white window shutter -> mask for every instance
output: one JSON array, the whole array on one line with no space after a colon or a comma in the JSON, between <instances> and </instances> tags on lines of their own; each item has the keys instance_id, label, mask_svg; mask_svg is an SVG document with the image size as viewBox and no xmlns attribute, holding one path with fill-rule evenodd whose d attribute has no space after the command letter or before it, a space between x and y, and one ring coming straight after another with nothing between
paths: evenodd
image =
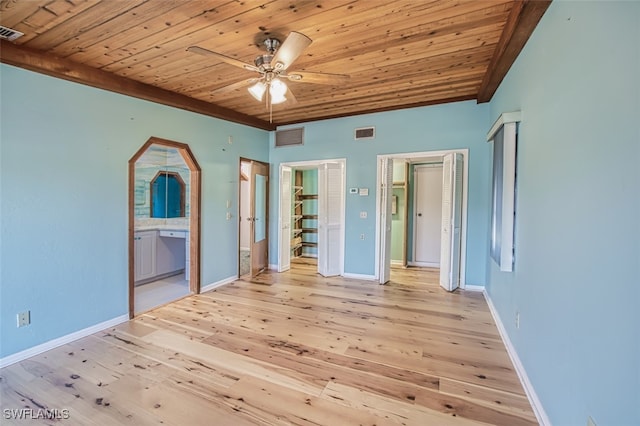
<instances>
[{"instance_id":1,"label":"white window shutter","mask_svg":"<svg viewBox=\"0 0 640 426\"><path fill-rule=\"evenodd\" d=\"M343 201L343 176L342 163L325 163L318 170L318 237L319 273L324 276L341 275L342 253L342 245Z\"/></svg>"},{"instance_id":2,"label":"white window shutter","mask_svg":"<svg viewBox=\"0 0 640 426\"><path fill-rule=\"evenodd\" d=\"M452 213L452 178L453 154L446 154L443 159L443 174L442 197L442 213L441 236L440 271L440 285L445 289L450 291L451 282L450 278L451 262Z\"/></svg>"},{"instance_id":3,"label":"white window shutter","mask_svg":"<svg viewBox=\"0 0 640 426\"><path fill-rule=\"evenodd\" d=\"M440 285L449 292L458 288L460 279L461 237L462 215L462 196L464 161L461 153L449 153L444 156L443 161L442 213L441 250L440 275Z\"/></svg>"},{"instance_id":4,"label":"white window shutter","mask_svg":"<svg viewBox=\"0 0 640 426\"><path fill-rule=\"evenodd\" d=\"M381 227L380 232L381 240L380 245L382 252L382 257L380 262L379 275L379 283L384 284L390 280L391 233L392 221L392 208L391 199L393 184L393 160L390 158L384 158L380 163L382 180L380 188L381 194L380 200L381 204L380 208L381 214Z\"/></svg>"},{"instance_id":5,"label":"white window shutter","mask_svg":"<svg viewBox=\"0 0 640 426\"><path fill-rule=\"evenodd\" d=\"M277 271L282 272L290 269L291 249L291 204L292 190L291 186L292 176L292 168L282 165L280 179L280 215L279 213L280 226L279 267Z\"/></svg>"}]
</instances>

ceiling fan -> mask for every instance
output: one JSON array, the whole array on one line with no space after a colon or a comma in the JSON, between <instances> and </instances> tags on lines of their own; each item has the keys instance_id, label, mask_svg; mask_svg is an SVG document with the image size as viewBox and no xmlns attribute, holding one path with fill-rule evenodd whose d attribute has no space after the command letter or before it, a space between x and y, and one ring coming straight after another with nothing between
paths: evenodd
<instances>
[{"instance_id":1,"label":"ceiling fan","mask_svg":"<svg viewBox=\"0 0 640 426\"><path fill-rule=\"evenodd\" d=\"M213 51L196 46L187 47L188 52L215 57L228 64L250 71L260 73L258 77L249 78L214 90L214 93L225 93L242 87L251 85L248 89L249 93L258 101L265 99L269 106L287 101L287 96L294 102L295 98L283 80L288 80L296 82L336 85L344 83L349 79L349 75L312 72L299 72L287 73L288 69L301 54L304 49L311 44L312 40L304 34L297 32L291 32L282 44L277 38L266 38L263 43L268 53L256 57L253 65Z\"/></svg>"}]
</instances>

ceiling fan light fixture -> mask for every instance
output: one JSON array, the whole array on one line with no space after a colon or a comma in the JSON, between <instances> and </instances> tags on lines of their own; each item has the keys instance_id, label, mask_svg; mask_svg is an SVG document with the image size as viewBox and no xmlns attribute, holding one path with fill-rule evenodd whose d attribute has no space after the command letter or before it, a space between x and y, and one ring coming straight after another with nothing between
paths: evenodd
<instances>
[{"instance_id":1,"label":"ceiling fan light fixture","mask_svg":"<svg viewBox=\"0 0 640 426\"><path fill-rule=\"evenodd\" d=\"M287 91L287 87L285 83L281 80L276 78L270 82L270 86L269 90L272 97L284 97L284 96Z\"/></svg>"},{"instance_id":2,"label":"ceiling fan light fixture","mask_svg":"<svg viewBox=\"0 0 640 426\"><path fill-rule=\"evenodd\" d=\"M251 95L258 101L262 101L264 94L266 90L266 86L264 82L260 81L255 84L249 87L248 90Z\"/></svg>"},{"instance_id":3,"label":"ceiling fan light fixture","mask_svg":"<svg viewBox=\"0 0 640 426\"><path fill-rule=\"evenodd\" d=\"M285 94L279 94L275 95L271 95L271 104L279 104L284 102L288 99L283 95Z\"/></svg>"}]
</instances>

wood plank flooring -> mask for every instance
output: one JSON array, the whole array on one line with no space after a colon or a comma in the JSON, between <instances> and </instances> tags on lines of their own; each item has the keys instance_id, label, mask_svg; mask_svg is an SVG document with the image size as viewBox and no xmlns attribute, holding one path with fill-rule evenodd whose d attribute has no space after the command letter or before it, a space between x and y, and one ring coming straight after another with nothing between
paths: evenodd
<instances>
[{"instance_id":1,"label":"wood plank flooring","mask_svg":"<svg viewBox=\"0 0 640 426\"><path fill-rule=\"evenodd\" d=\"M391 282L385 286L366 281L318 276L314 262L299 261L291 271L282 274L267 272L251 280L241 280L204 294L191 296L142 315L119 326L76 341L0 370L1 409L67 410L68 417L55 424L109 425L113 424L216 425L529 425L537 423L481 293L459 291L450 295L437 286L437 270L393 269ZM53 424L44 420L12 420L3 415L3 424Z\"/></svg>"}]
</instances>

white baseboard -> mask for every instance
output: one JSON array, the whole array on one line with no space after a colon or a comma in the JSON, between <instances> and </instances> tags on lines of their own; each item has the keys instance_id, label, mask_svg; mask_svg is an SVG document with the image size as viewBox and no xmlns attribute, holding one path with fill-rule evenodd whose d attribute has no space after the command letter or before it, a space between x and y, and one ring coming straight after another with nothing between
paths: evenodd
<instances>
[{"instance_id":1,"label":"white baseboard","mask_svg":"<svg viewBox=\"0 0 640 426\"><path fill-rule=\"evenodd\" d=\"M351 273L346 273L346 272L342 274L343 277L348 278L364 280L371 281L376 281L377 277L374 275L359 274Z\"/></svg>"},{"instance_id":2,"label":"white baseboard","mask_svg":"<svg viewBox=\"0 0 640 426\"><path fill-rule=\"evenodd\" d=\"M125 322L129 320L129 315L125 314L112 319L60 337L22 351L5 357L0 359L0 369L39 354L82 338Z\"/></svg>"},{"instance_id":3,"label":"white baseboard","mask_svg":"<svg viewBox=\"0 0 640 426\"><path fill-rule=\"evenodd\" d=\"M530 381L526 372L509 337L497 311L491 299L486 290L483 290L483 294L497 327L501 337L524 389L527 396L532 406L533 411L538 421L541 426L551 426L551 423Z\"/></svg>"},{"instance_id":4,"label":"white baseboard","mask_svg":"<svg viewBox=\"0 0 640 426\"><path fill-rule=\"evenodd\" d=\"M410 261L409 263L408 261L408 266L420 267L424 267L439 268L440 266L440 264L439 263L427 262L416 262Z\"/></svg>"},{"instance_id":5,"label":"white baseboard","mask_svg":"<svg viewBox=\"0 0 640 426\"><path fill-rule=\"evenodd\" d=\"M469 291L479 292L483 292L485 291L485 287L480 285L475 285L467 284L463 287L462 287L464 290Z\"/></svg>"},{"instance_id":6,"label":"white baseboard","mask_svg":"<svg viewBox=\"0 0 640 426\"><path fill-rule=\"evenodd\" d=\"M269 264L268 267L269 271L270 270L278 271L278 264Z\"/></svg>"},{"instance_id":7,"label":"white baseboard","mask_svg":"<svg viewBox=\"0 0 640 426\"><path fill-rule=\"evenodd\" d=\"M207 292L219 287L230 283L237 280L239 276L235 275L234 275L218 281L207 285L203 287L201 287L200 292L201 293Z\"/></svg>"}]
</instances>

